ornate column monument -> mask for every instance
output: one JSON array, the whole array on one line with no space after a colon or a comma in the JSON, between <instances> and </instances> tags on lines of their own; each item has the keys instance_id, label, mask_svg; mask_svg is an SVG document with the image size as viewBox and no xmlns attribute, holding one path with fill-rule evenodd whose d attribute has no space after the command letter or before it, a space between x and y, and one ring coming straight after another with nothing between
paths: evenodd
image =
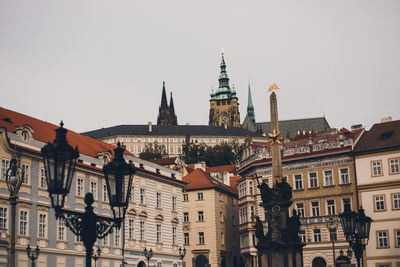
<instances>
[{"instance_id":1,"label":"ornate column monument","mask_svg":"<svg viewBox=\"0 0 400 267\"><path fill-rule=\"evenodd\" d=\"M264 234L264 227L259 217L256 218L256 235L258 243L256 247L258 251L258 263L259 267L303 267L302 249L305 244L301 243L298 233L301 224L298 216L294 209L293 215L289 218L289 208L292 203L292 189L288 183L282 179L281 152L281 145L282 139L280 135L278 119L277 102L275 91L279 89L273 82L267 92L272 92L270 96L271 124L271 133L269 133L269 142L271 143L272 159L272 167L273 187L271 188L263 181L257 183L261 193L262 201L266 216L267 230Z\"/></svg>"}]
</instances>

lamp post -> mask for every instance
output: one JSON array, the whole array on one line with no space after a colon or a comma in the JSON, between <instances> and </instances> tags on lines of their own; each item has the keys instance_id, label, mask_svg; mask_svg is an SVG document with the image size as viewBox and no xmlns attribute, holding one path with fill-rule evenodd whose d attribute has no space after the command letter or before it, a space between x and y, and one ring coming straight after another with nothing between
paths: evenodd
<instances>
[{"instance_id":1,"label":"lamp post","mask_svg":"<svg viewBox=\"0 0 400 267\"><path fill-rule=\"evenodd\" d=\"M178 250L179 252L179 256L182 262L182 267L184 266L184 264L183 260L186 254L186 248L183 248L183 250L180 246Z\"/></svg>"},{"instance_id":2,"label":"lamp post","mask_svg":"<svg viewBox=\"0 0 400 267\"><path fill-rule=\"evenodd\" d=\"M147 265L148 267L150 266L149 263L150 260L153 256L153 252L151 248L149 249L151 250L147 250L146 246L144 250L143 253L144 251L144 256L146 257L148 265L147 263Z\"/></svg>"},{"instance_id":3,"label":"lamp post","mask_svg":"<svg viewBox=\"0 0 400 267\"><path fill-rule=\"evenodd\" d=\"M20 159L14 156L10 161L10 165L6 172L6 181L10 195L9 199L11 207L11 238L10 247L11 245L10 252L11 256L10 261L10 267L15 267L15 249L16 215L16 206L18 197L18 193L22 183L22 179L24 175L24 171L20 166Z\"/></svg>"},{"instance_id":4,"label":"lamp post","mask_svg":"<svg viewBox=\"0 0 400 267\"><path fill-rule=\"evenodd\" d=\"M362 257L363 251L368 243L371 224L373 220L369 217L364 214L364 209L360 208L358 214L350 209L350 204L346 204L344 208L344 212L339 215L343 229L345 237L353 251L356 258L358 267L365 265L363 263L361 266L360 260Z\"/></svg>"},{"instance_id":5,"label":"lamp post","mask_svg":"<svg viewBox=\"0 0 400 267\"><path fill-rule=\"evenodd\" d=\"M333 263L333 267L336 267L336 263L335 248L335 242L337 239L337 234L336 236L337 228L337 223L334 218L333 216L330 216L328 221L326 225L328 229L330 234L330 238L332 243Z\"/></svg>"},{"instance_id":6,"label":"lamp post","mask_svg":"<svg viewBox=\"0 0 400 267\"><path fill-rule=\"evenodd\" d=\"M130 194L133 175L136 169L131 165L126 163L123 157L124 148L118 142L117 147L114 151L114 159L103 167L109 200L113 213L113 218L104 217L97 215L93 212L93 206L94 198L92 193L86 193L85 198L85 212L78 212L64 209L65 198L69 193L75 169L76 161L79 156L78 148L73 149L68 143L66 137L67 131L60 122L60 128L56 129L56 137L53 143L49 143L41 149L43 156L49 195L52 207L55 211L56 218L62 219L70 230L76 235L82 238L86 251L86 267L91 267L91 262L94 244L99 237L101 239L111 233L114 226L120 229L121 223L125 217L125 213L128 206L128 199Z\"/></svg>"},{"instance_id":7,"label":"lamp post","mask_svg":"<svg viewBox=\"0 0 400 267\"><path fill-rule=\"evenodd\" d=\"M35 262L39 255L40 250L38 246L36 248L34 252L31 252L31 248L29 244L28 245L26 248L27 255L28 257L31 261L31 266L34 267L35 267Z\"/></svg>"},{"instance_id":8,"label":"lamp post","mask_svg":"<svg viewBox=\"0 0 400 267\"><path fill-rule=\"evenodd\" d=\"M93 258L95 262L95 267L97 266L97 261L100 257L101 255L101 251L100 246L97 250L96 254L93 255Z\"/></svg>"}]
</instances>

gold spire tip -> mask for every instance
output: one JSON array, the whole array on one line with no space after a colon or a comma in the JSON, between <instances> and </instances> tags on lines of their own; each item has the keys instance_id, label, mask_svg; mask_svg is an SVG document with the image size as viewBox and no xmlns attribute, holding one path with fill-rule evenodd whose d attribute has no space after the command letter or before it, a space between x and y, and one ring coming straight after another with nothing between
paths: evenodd
<instances>
[{"instance_id":1,"label":"gold spire tip","mask_svg":"<svg viewBox=\"0 0 400 267\"><path fill-rule=\"evenodd\" d=\"M272 82L267 92L270 92L275 91L281 89L273 82Z\"/></svg>"}]
</instances>

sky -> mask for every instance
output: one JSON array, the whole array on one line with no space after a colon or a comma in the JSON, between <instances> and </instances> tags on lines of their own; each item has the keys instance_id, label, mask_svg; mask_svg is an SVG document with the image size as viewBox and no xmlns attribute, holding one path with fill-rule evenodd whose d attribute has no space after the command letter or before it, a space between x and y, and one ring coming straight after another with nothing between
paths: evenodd
<instances>
[{"instance_id":1,"label":"sky","mask_svg":"<svg viewBox=\"0 0 400 267\"><path fill-rule=\"evenodd\" d=\"M339 128L361 123L368 129L383 117L390 116L395 120L400 119L399 101L400 97L400 1L338 0L333 1L309 0L278 1L264 0L256 1L175 0L149 1L129 0L97 1L59 0L38 1L0 0L0 106L56 124L63 120L66 128L81 132L123 124L156 124L163 83L165 80L168 97L172 91L179 124L208 125L210 91L217 88L222 47L224 52L228 76L239 97L241 122L246 116L248 84L250 83L257 122L269 121L269 102L267 90L273 81L281 88L277 93L280 120L308 118L325 116L331 127Z\"/></svg>"}]
</instances>

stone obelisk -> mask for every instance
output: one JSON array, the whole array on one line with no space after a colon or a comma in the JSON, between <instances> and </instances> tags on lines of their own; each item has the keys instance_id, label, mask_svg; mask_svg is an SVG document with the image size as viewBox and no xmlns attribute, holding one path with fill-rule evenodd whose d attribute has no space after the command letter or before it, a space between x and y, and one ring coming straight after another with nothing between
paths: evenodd
<instances>
[{"instance_id":1,"label":"stone obelisk","mask_svg":"<svg viewBox=\"0 0 400 267\"><path fill-rule=\"evenodd\" d=\"M279 90L279 89L275 83L272 83L268 91L268 92L272 92L270 96L270 131L269 136L271 144L272 160L272 173L274 185L277 181L281 182L282 178L282 174L281 151L281 142L282 138L280 136L278 117L278 113L277 100L276 95L274 91Z\"/></svg>"}]
</instances>

